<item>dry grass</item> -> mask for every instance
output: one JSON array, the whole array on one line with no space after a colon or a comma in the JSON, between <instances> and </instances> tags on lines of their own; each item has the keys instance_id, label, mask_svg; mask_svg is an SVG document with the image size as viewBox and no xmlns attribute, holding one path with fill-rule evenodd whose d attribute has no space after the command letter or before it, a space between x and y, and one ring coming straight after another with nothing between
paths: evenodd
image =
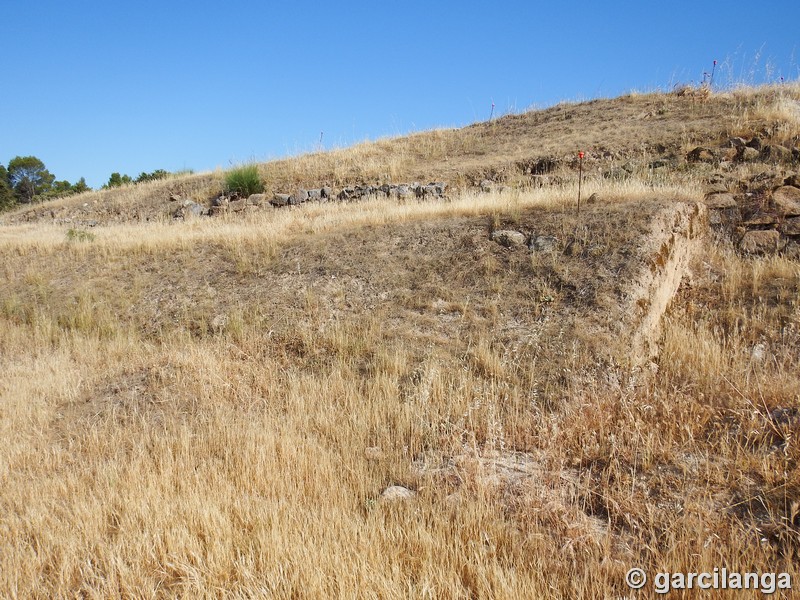
<instances>
[{"instance_id":1,"label":"dry grass","mask_svg":"<svg viewBox=\"0 0 800 600\"><path fill-rule=\"evenodd\" d=\"M377 199L360 202L356 207L341 203L307 204L292 210L270 210L225 218L191 220L185 223L166 220L144 223L132 222L91 230L96 239L90 244L67 243L67 225L35 224L22 224L4 227L0 248L47 252L68 247L74 252L103 252L107 249L145 250L149 249L184 248L199 242L217 242L230 245L253 244L269 245L296 233L320 233L342 227L372 225L422 219L483 214L487 212L510 213L534 206L563 207L577 202L577 183L570 183L555 189L530 189L523 192L517 191L484 193L472 192L459 195L451 201L439 202L411 200L400 203ZM622 202L656 193L666 198L700 199L698 187L685 183L660 182L635 179L624 181L611 181L600 178L587 178L583 185L583 198L594 192L611 202Z\"/></svg>"},{"instance_id":2,"label":"dry grass","mask_svg":"<svg viewBox=\"0 0 800 600\"><path fill-rule=\"evenodd\" d=\"M796 440L800 423L800 268L794 260L741 258L723 240L705 239L664 323L660 357L644 371L629 366L630 334L622 326L630 282L657 266L662 248L652 246L653 224L666 208L702 194L692 174L659 180L644 173L621 183L590 177L583 193L597 192L601 200L574 214L575 185L503 193L454 195L449 201L310 205L219 219L121 224L93 228L94 240L68 240L65 227L40 223L4 226L0 244L0 596L14 598L109 597L626 598L624 574L633 565L655 571L788 571L797 582L800 481ZM487 236L498 227L557 237L554 255L500 247ZM418 492L410 502L382 501L381 491L396 483ZM370 166L366 147L353 151L372 173L390 167L391 154ZM436 132L441 144L423 152L453 153L446 132ZM288 162L281 178L300 178Z\"/></svg>"},{"instance_id":3,"label":"dry grass","mask_svg":"<svg viewBox=\"0 0 800 600\"><path fill-rule=\"evenodd\" d=\"M783 85L757 88L740 87L729 94L738 105L736 111L737 116L734 134L748 136L756 134L766 135L775 143L797 144L800 140L800 85L796 82Z\"/></svg>"},{"instance_id":4,"label":"dry grass","mask_svg":"<svg viewBox=\"0 0 800 600\"><path fill-rule=\"evenodd\" d=\"M486 178L524 189L532 183L530 167L543 159L551 161L544 174L554 181L575 181L577 150L586 150L585 173L596 176L616 166L628 165L638 179L655 179L657 183L686 183L685 173L671 169L653 170L647 166L653 159L681 160L686 152L698 144L722 142L731 135L756 135L766 126L778 142L796 138L796 127L786 128L785 116L795 120L793 106L800 95L795 84L778 88L741 88L734 92L715 94L702 103L672 94L640 94L576 104L563 103L550 108L509 115L490 122L477 123L460 129L441 129L359 144L348 148L309 153L289 159L272 161L259 166L267 194L292 191L297 187L339 186L365 183L446 181L452 190L462 190ZM28 207L2 216L5 223L38 221L109 224L168 220L175 206L167 200L172 192L206 203L222 190L223 172L188 175L114 190L99 191Z\"/></svg>"}]
</instances>

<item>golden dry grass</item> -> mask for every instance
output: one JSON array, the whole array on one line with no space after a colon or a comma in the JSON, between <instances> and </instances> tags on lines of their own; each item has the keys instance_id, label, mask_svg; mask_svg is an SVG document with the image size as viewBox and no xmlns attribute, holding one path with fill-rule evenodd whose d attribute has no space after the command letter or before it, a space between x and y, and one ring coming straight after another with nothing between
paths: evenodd
<instances>
[{"instance_id":1,"label":"golden dry grass","mask_svg":"<svg viewBox=\"0 0 800 600\"><path fill-rule=\"evenodd\" d=\"M44 251L68 247L75 251L103 252L107 249L137 249L177 247L186 247L199 242L220 242L238 246L243 242L269 243L300 233L320 233L342 227L370 225L421 219L484 214L488 212L511 213L533 206L564 207L577 202L577 182L572 182L554 189L533 189L486 193L472 192L461 194L447 202L408 200L401 203L378 199L369 199L354 206L340 203L307 204L294 210L267 210L242 216L235 215L214 219L198 219L178 223L168 220L141 223L137 221L115 224L91 231L95 238L92 244L68 243L67 234L70 228L67 224L23 223L3 227L0 248L19 248L25 251ZM701 195L696 185L684 182L639 180L615 181L587 177L583 184L583 201L593 192L602 196L606 202L623 202L656 193L666 198L699 199Z\"/></svg>"},{"instance_id":2,"label":"golden dry grass","mask_svg":"<svg viewBox=\"0 0 800 600\"><path fill-rule=\"evenodd\" d=\"M705 103L671 94L635 94L613 99L600 99L582 103L564 103L542 110L534 110L456 129L439 129L405 136L366 142L349 147L263 163L260 167L267 194L292 191L298 187L338 186L366 183L446 181L452 190L462 190L486 178L524 188L532 183L526 168L542 159L552 160L555 179L575 180L577 151L586 150L585 173L594 176L624 164L634 168L637 178L663 183L685 183L693 178L681 169L653 170L647 166L655 158L680 159L696 145L723 142L729 137L770 134L776 142L798 141L796 106L800 98L800 89L795 83L777 87L739 88L734 91L714 94ZM36 221L123 223L169 220L175 206L167 200L172 192L206 203L222 190L223 171L179 176L115 190L103 190L22 208L0 218L5 223Z\"/></svg>"},{"instance_id":3,"label":"golden dry grass","mask_svg":"<svg viewBox=\"0 0 800 600\"><path fill-rule=\"evenodd\" d=\"M723 240L705 238L665 320L659 359L642 370L626 359L630 338L616 325L631 279L657 262L660 249L649 244L653 219L666 207L702 196L693 174L672 179L588 180L583 190L601 197L576 217L574 186L455 196L446 202L327 204L220 219L119 224L94 228L94 240L68 240L67 227L44 223L5 225L0 240L0 594L11 598L216 597L313 598L627 598L624 574L633 565L655 571L788 571L797 582L800 396L800 266L786 257L742 258ZM556 236L559 250L552 255L502 248L487 237L499 227ZM416 490L413 500L389 503L379 496L391 484Z\"/></svg>"}]
</instances>

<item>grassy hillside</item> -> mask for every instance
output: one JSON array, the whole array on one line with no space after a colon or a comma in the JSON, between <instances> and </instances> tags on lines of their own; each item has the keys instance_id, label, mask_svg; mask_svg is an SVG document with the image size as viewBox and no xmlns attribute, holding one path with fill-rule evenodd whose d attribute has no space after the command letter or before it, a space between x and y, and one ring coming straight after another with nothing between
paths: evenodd
<instances>
[{"instance_id":1,"label":"grassy hillside","mask_svg":"<svg viewBox=\"0 0 800 600\"><path fill-rule=\"evenodd\" d=\"M789 87L714 95L707 99L652 94L553 107L456 130L435 131L259 165L269 195L296 188L410 181L446 181L448 198L315 203L174 221L172 193L206 204L222 189L222 173L195 175L31 206L3 216L0 238L0 593L3 597L592 598L628 596L625 574L633 566L656 572L729 570L790 573L797 586L800 543L800 303L800 265L789 233L780 252L747 255L737 244L743 225L718 226L702 199L719 180L753 205L765 180L782 182L800 169L791 152L800 139L800 89ZM730 137L754 138L787 150L782 159L737 160ZM578 149L587 151L582 196L597 195L576 213ZM715 154L708 162L687 160L687 153L702 144ZM525 244L498 243L500 231L518 232ZM385 491L401 485L411 497L394 501ZM488 193L475 186L487 178L496 186Z\"/></svg>"},{"instance_id":2,"label":"grassy hillside","mask_svg":"<svg viewBox=\"0 0 800 600\"><path fill-rule=\"evenodd\" d=\"M686 154L698 145L726 144L731 137L761 135L763 139L796 146L800 112L796 105L800 92L795 84L774 88L746 88L704 99L672 94L634 94L620 98L579 103L565 103L546 109L508 116L459 129L444 129L364 143L344 149L315 153L259 165L267 195L327 185L337 188L360 183L374 184L408 182L446 181L454 192L476 186L484 179L522 189L572 180L577 178L577 151L585 151L585 173L589 178L610 175L623 166L638 179L658 185L676 181L697 183L703 172L686 168ZM170 219L176 205L168 200L173 193L192 198L205 205L223 189L224 172L184 175L121 189L103 190L24 208L0 217L4 223L54 222L60 225L122 223ZM738 168L753 168L749 163Z\"/></svg>"}]
</instances>

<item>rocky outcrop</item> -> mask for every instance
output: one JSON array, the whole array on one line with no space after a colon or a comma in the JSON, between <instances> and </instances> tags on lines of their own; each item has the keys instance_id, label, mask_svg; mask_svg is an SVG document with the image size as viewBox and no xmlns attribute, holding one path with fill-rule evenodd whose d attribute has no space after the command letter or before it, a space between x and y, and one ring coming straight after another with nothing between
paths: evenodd
<instances>
[{"instance_id":1,"label":"rocky outcrop","mask_svg":"<svg viewBox=\"0 0 800 600\"><path fill-rule=\"evenodd\" d=\"M799 250L800 218L800 174L783 174L767 169L740 181L726 181L724 174L716 173L710 177L704 202L709 212L709 223L712 228L730 235L741 252L752 255L770 254L792 248L794 253ZM735 138L739 148L749 148L753 145L760 147L760 140L753 144L753 139L745 146L740 138Z\"/></svg>"}]
</instances>

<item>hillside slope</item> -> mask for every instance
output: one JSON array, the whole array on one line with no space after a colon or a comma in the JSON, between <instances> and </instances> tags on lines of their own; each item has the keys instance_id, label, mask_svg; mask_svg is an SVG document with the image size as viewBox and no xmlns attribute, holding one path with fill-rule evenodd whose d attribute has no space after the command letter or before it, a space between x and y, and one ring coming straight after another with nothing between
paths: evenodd
<instances>
[{"instance_id":1,"label":"hillside slope","mask_svg":"<svg viewBox=\"0 0 800 600\"><path fill-rule=\"evenodd\" d=\"M686 155L697 146L719 147L712 162L715 166L727 162L730 167L784 164L782 157L773 155L734 165L735 151L728 140L741 136L748 139L756 135L765 146L772 141L787 148L797 147L796 123L800 120L800 91L794 86L722 93L705 100L674 94L645 94L564 105L512 115L458 129L443 129L361 144L353 147L260 164L268 200L274 193L293 193L296 189L331 186L337 191L349 185L443 181L453 193L479 185L483 180L517 188L557 184L577 179L577 151L585 151L584 173L589 177L638 177L658 184L696 178ZM189 198L208 208L222 190L222 172L183 176L120 189L104 190L22 208L0 217L5 224L38 221L81 226L121 222L170 219L179 207L170 197Z\"/></svg>"},{"instance_id":2,"label":"hillside slope","mask_svg":"<svg viewBox=\"0 0 800 600\"><path fill-rule=\"evenodd\" d=\"M423 181L448 182L446 198L378 198L274 207L267 202L238 212L175 218L177 194L208 206L221 192L221 174L197 175L28 206L3 216L0 239L0 591L3 597L568 598L628 597L625 574L632 567L658 572L785 572L797 584L800 549L800 450L800 270L791 201L799 179L800 116L793 118L797 88L740 91L707 99L651 94L562 106L453 130L431 132L260 165L270 195L304 188ZM580 212L577 206L577 148L587 151Z\"/></svg>"}]
</instances>

